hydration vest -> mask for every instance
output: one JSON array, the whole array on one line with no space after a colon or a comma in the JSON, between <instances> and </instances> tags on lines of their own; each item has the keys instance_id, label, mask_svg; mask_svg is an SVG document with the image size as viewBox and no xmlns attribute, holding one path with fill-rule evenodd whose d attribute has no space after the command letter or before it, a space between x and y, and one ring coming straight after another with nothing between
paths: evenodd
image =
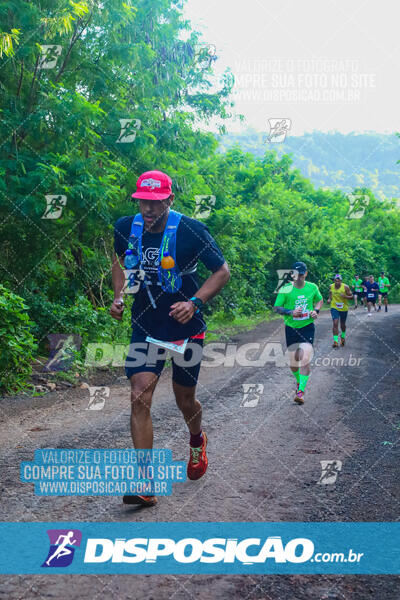
<instances>
[{"instance_id":1,"label":"hydration vest","mask_svg":"<svg viewBox=\"0 0 400 600\"><path fill-rule=\"evenodd\" d=\"M182 275L188 275L196 272L197 266L197 262L192 269L182 271L178 268L176 257L176 235L178 226L182 217L181 213L171 210L170 209L159 252L158 283L162 287L163 291L170 293L176 293L182 286ZM138 267L142 269L142 238L144 223L142 216L139 212L135 216L132 222L131 232L129 240L128 247L138 259ZM174 262L173 268L164 269L161 265L163 257L168 253Z\"/></svg>"}]
</instances>

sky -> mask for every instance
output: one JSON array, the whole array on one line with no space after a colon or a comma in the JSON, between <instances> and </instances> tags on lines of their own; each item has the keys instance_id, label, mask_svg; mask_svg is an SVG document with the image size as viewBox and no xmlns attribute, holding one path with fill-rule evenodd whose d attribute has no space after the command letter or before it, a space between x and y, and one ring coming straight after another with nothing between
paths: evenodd
<instances>
[{"instance_id":1,"label":"sky","mask_svg":"<svg viewBox=\"0 0 400 600\"><path fill-rule=\"evenodd\" d=\"M400 10L397 0L246 0L187 0L183 13L192 23L194 29L201 32L203 40L216 48L218 60L215 64L215 72L219 75L229 66L235 77L234 95L235 111L245 116L245 125L234 122L228 124L228 131L239 131L249 126L261 132L270 131L269 119L288 119L290 123L290 135L298 135L315 130L324 131L338 131L343 133L371 131L390 133L400 130L399 101L400 37L398 33Z\"/></svg>"}]
</instances>

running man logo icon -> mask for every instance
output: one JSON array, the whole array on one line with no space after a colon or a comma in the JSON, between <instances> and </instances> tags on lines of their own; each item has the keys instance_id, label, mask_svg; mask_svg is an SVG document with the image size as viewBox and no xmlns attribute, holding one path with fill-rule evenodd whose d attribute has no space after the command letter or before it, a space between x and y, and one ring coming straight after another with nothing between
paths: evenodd
<instances>
[{"instance_id":1,"label":"running man logo icon","mask_svg":"<svg viewBox=\"0 0 400 600\"><path fill-rule=\"evenodd\" d=\"M370 199L368 195L364 194L348 194L347 197L349 201L350 206L348 212L346 216L349 219L359 219L363 217L365 212L366 208L369 204Z\"/></svg>"},{"instance_id":2,"label":"running man logo icon","mask_svg":"<svg viewBox=\"0 0 400 600\"><path fill-rule=\"evenodd\" d=\"M199 219L204 219L208 218L211 213L212 207L216 206L215 205L216 199L216 195L195 195L195 205L194 218Z\"/></svg>"},{"instance_id":3,"label":"running man logo icon","mask_svg":"<svg viewBox=\"0 0 400 600\"><path fill-rule=\"evenodd\" d=\"M121 128L120 134L115 143L131 143L135 140L137 133L141 126L141 121L138 119L129 118L131 119L119 119L120 124Z\"/></svg>"},{"instance_id":4,"label":"running man logo icon","mask_svg":"<svg viewBox=\"0 0 400 600\"><path fill-rule=\"evenodd\" d=\"M338 460L331 460L327 461L322 459L320 462L322 472L319 480L316 484L330 485L336 482L337 477L342 468L342 461Z\"/></svg>"},{"instance_id":5,"label":"running man logo icon","mask_svg":"<svg viewBox=\"0 0 400 600\"><path fill-rule=\"evenodd\" d=\"M267 143L280 143L284 141L288 133L291 128L291 120L287 118L281 118L279 119L276 118L272 119L268 119L270 130L269 136L267 138Z\"/></svg>"},{"instance_id":6,"label":"running man logo icon","mask_svg":"<svg viewBox=\"0 0 400 600\"><path fill-rule=\"evenodd\" d=\"M63 207L66 206L67 201L67 197L64 195L45 195L47 205L44 213L41 219L59 219L62 215Z\"/></svg>"},{"instance_id":7,"label":"running man logo icon","mask_svg":"<svg viewBox=\"0 0 400 600\"><path fill-rule=\"evenodd\" d=\"M106 400L110 397L110 388L105 386L88 386L90 397L89 402L86 410L101 410L104 408Z\"/></svg>"},{"instance_id":8,"label":"running man logo icon","mask_svg":"<svg viewBox=\"0 0 400 600\"><path fill-rule=\"evenodd\" d=\"M76 334L48 334L47 337L49 339L50 347L49 359L43 367L43 371L47 372L62 371L67 371L71 366L75 357L81 346L81 337Z\"/></svg>"},{"instance_id":9,"label":"running man logo icon","mask_svg":"<svg viewBox=\"0 0 400 600\"><path fill-rule=\"evenodd\" d=\"M125 278L125 282L124 286L122 290L123 293L135 294L139 291L141 284L145 278L145 271L142 269L125 269L124 272Z\"/></svg>"},{"instance_id":10,"label":"running man logo icon","mask_svg":"<svg viewBox=\"0 0 400 600\"><path fill-rule=\"evenodd\" d=\"M203 71L207 69L211 66L213 62L217 60L217 50L215 45L210 43L202 42L197 42L194 47L196 60L199 67Z\"/></svg>"},{"instance_id":11,"label":"running man logo icon","mask_svg":"<svg viewBox=\"0 0 400 600\"><path fill-rule=\"evenodd\" d=\"M61 55L62 47L61 45L41 45L41 55L38 64L38 69L52 69L56 67L59 56Z\"/></svg>"},{"instance_id":12,"label":"running man logo icon","mask_svg":"<svg viewBox=\"0 0 400 600\"><path fill-rule=\"evenodd\" d=\"M50 542L50 547L47 557L41 567L66 567L70 565L74 557L75 548L80 546L82 539L82 534L81 530L56 529L52 530L47 530Z\"/></svg>"},{"instance_id":13,"label":"running man logo icon","mask_svg":"<svg viewBox=\"0 0 400 600\"><path fill-rule=\"evenodd\" d=\"M289 269L278 269L276 270L279 280L276 288L273 293L285 293L284 287L288 284L292 283L292 281L297 281L299 273L297 270ZM286 293L287 292L291 291L292 287L286 289Z\"/></svg>"},{"instance_id":14,"label":"running man logo icon","mask_svg":"<svg viewBox=\"0 0 400 600\"><path fill-rule=\"evenodd\" d=\"M252 384L242 384L243 390L243 399L240 406L243 407L257 407L260 397L263 394L264 386L263 384L250 383Z\"/></svg>"}]
</instances>

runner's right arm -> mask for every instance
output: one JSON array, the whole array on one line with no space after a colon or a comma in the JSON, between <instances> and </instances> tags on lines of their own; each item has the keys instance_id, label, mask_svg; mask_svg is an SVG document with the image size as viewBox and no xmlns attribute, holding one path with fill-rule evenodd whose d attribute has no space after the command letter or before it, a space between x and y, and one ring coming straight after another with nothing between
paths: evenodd
<instances>
[{"instance_id":1,"label":"runner's right arm","mask_svg":"<svg viewBox=\"0 0 400 600\"><path fill-rule=\"evenodd\" d=\"M274 311L283 316L284 315L301 316L302 312L302 308L300 307L297 308L293 310L294 309L289 309L284 307L285 301L285 293L281 291L278 294L275 305L273 309Z\"/></svg>"},{"instance_id":2,"label":"runner's right arm","mask_svg":"<svg viewBox=\"0 0 400 600\"><path fill-rule=\"evenodd\" d=\"M274 307L274 312L275 312L282 315L291 315L293 312L293 310L287 309L283 307Z\"/></svg>"},{"instance_id":3,"label":"runner's right arm","mask_svg":"<svg viewBox=\"0 0 400 600\"><path fill-rule=\"evenodd\" d=\"M278 313L279 314L284 315L301 316L302 314L302 309L303 308L299 307L293 310L282 307L274 307L274 311Z\"/></svg>"},{"instance_id":4,"label":"runner's right arm","mask_svg":"<svg viewBox=\"0 0 400 600\"><path fill-rule=\"evenodd\" d=\"M114 299L111 306L110 311L111 316L117 320L121 320L123 314L124 308L124 304L122 291L125 283L125 277L123 269L121 265L121 261L123 260L123 257L118 257L114 251L113 257L112 270L112 280L114 292Z\"/></svg>"}]
</instances>

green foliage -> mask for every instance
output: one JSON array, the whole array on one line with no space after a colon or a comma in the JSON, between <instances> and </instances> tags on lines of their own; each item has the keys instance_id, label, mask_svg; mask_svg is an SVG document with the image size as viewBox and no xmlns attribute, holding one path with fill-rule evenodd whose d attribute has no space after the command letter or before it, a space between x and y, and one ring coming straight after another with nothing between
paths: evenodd
<instances>
[{"instance_id":1,"label":"green foliage","mask_svg":"<svg viewBox=\"0 0 400 600\"><path fill-rule=\"evenodd\" d=\"M200 119L221 121L229 111L229 80L224 76L219 86L211 82L212 66L204 68L196 50L199 39L171 0L106 1L43 0L40 4L21 0L10 0L0 5L0 31L13 33L13 55L4 41L0 88L0 252L0 277L17 293L26 299L41 349L48 333L68 332L82 335L84 341L122 335L121 330L108 314L111 297L111 265L113 224L120 215L132 212L131 194L140 173L155 166L168 171L173 176L184 172L200 190L204 182L195 164L198 159L205 160L216 147L214 136L200 131L193 125ZM65 196L66 202L58 219L45 218L46 196ZM140 124L134 143L119 143L122 119L131 119ZM182 180L182 204L190 204L192 200ZM43 66L43 58L56 61L51 68Z\"/></svg>"},{"instance_id":2,"label":"green foliage","mask_svg":"<svg viewBox=\"0 0 400 600\"><path fill-rule=\"evenodd\" d=\"M26 379L32 371L31 363L36 346L31 330L32 324L26 312L26 306L22 298L13 293L2 285L0 285L0 393L4 394L18 391L23 389Z\"/></svg>"},{"instance_id":3,"label":"green foliage","mask_svg":"<svg viewBox=\"0 0 400 600\"><path fill-rule=\"evenodd\" d=\"M400 275L400 218L397 206L374 192L380 181L366 178L362 170L350 178L339 157L333 161L322 134L308 135L308 176L316 183L334 182L340 190L318 189L292 165L292 159L281 151L293 152L297 166L304 163L297 141L289 137L279 152L265 151L264 140L240 138L242 146L227 149L233 138L222 138L221 148L213 134L201 130L200 124L217 123L221 131L233 105L229 98L233 77L227 70L219 83L213 79L212 60L207 64L207 51L198 50L201 38L184 19L173 0L102 1L42 0L40 4L23 0L9 0L0 6L0 32L11 32L12 41L0 34L0 176L0 275L8 287L25 300L41 352L48 333L80 334L84 348L90 342L129 342L129 307L121 324L113 320L108 313L112 298L110 269L112 253L113 224L119 216L138 212L130 198L139 174L149 169L165 170L173 179L177 210L194 217L196 195L215 195L216 202L206 223L222 249L233 275L227 287L207 305L206 314L216 321L239 325L266 314L274 303L278 269L289 269L294 260L304 260L309 266L309 279L319 284L325 296L334 273L340 271L348 283L356 271L361 275L385 269L395 287L389 299L398 299ZM362 219L349 218L348 190L370 198ZM355 161L361 161L359 136L338 137L334 141L342 155L353 151ZM60 218L45 218L46 196L66 197ZM132 143L120 143L121 119L133 119L137 130ZM380 173L387 163L378 150L371 157ZM53 47L48 57L56 61L51 69L42 67L46 46ZM28 373L25 362L18 363L19 383ZM32 342L28 327L20 332L29 347ZM338 175L333 180L325 167L328 162ZM244 150L257 150L258 157ZM28 363L33 347L25 355ZM364 182L372 182L372 192Z\"/></svg>"},{"instance_id":4,"label":"green foliage","mask_svg":"<svg viewBox=\"0 0 400 600\"><path fill-rule=\"evenodd\" d=\"M389 201L379 202L370 190L363 188L354 189L354 195L368 198L368 204L359 218L350 218L350 204L346 194L337 190L315 190L308 180L292 167L288 156L279 157L273 152L267 152L261 160L236 147L209 160L204 176L216 197L216 209L206 221L223 249L232 273L231 282L212 303L215 310L223 310L232 317L241 314L259 314L272 306L275 298L274 291L278 282L277 269L289 269L295 260L304 260L309 268L309 279L317 283L326 298L334 273L340 272L347 284L352 282L355 272L362 276L372 273L377 277L381 269L387 272L393 285L400 281L400 213L395 204ZM390 295L390 301L396 301L396 288ZM218 173L218 185L216 182L214 173Z\"/></svg>"},{"instance_id":5,"label":"green foliage","mask_svg":"<svg viewBox=\"0 0 400 600\"><path fill-rule=\"evenodd\" d=\"M29 311L34 321L33 333L38 339L42 350L46 347L45 336L49 332L81 335L83 350L89 342L116 342L120 340L125 341L129 335L129 324L127 320L122 323L118 322L111 317L108 309L101 307L95 309L87 298L79 294L75 298L74 305L49 302L43 294L27 294L27 301L29 305ZM129 302L127 310L129 312Z\"/></svg>"},{"instance_id":6,"label":"green foliage","mask_svg":"<svg viewBox=\"0 0 400 600\"><path fill-rule=\"evenodd\" d=\"M338 132L326 133L316 131L299 136L288 136L282 144L267 143L268 132L261 133L250 128L239 134L229 134L220 138L223 151L238 143L243 150L262 158L267 147L276 150L279 156L290 155L296 168L317 187L337 188L350 193L354 188L362 186L369 188L379 200L386 198L399 198L399 167L398 163L399 149L399 142L396 135L382 134L371 132L359 134L353 133L345 135Z\"/></svg>"},{"instance_id":7,"label":"green foliage","mask_svg":"<svg viewBox=\"0 0 400 600\"><path fill-rule=\"evenodd\" d=\"M15 52L14 45L18 45L19 43L20 30L13 28L10 33L5 33L0 31L0 58L2 58L3 54L7 57L14 56Z\"/></svg>"}]
</instances>

